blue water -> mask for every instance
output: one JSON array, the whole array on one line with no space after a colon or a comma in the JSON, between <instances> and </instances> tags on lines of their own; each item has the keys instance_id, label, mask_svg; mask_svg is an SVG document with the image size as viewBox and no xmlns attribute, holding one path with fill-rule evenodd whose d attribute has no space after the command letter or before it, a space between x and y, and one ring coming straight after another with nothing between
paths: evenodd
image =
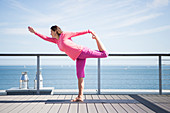
<instances>
[{"instance_id":1,"label":"blue water","mask_svg":"<svg viewBox=\"0 0 170 113\"><path fill-rule=\"evenodd\" d=\"M104 89L159 89L159 71L158 66L101 66L101 88ZM77 82L76 71L75 66L41 66L41 70L43 78L43 86L46 87L53 87L56 89L77 89ZM30 88L34 87L34 79L36 75L36 66L25 66L27 67L21 66L0 66L0 90L2 90L9 89L13 87L18 87L19 89L19 80L22 72L23 72L27 71L28 73L29 80L28 84ZM86 89L97 89L98 81L98 73L97 66L86 66L85 88ZM170 89L170 66L164 66L162 69L162 84L163 82L162 88L165 89Z\"/></svg>"}]
</instances>

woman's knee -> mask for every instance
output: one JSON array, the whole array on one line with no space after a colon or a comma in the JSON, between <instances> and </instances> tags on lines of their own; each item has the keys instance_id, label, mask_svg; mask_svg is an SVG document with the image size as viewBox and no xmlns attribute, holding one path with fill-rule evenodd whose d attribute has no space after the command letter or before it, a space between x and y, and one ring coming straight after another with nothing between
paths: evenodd
<instances>
[{"instance_id":1,"label":"woman's knee","mask_svg":"<svg viewBox=\"0 0 170 113\"><path fill-rule=\"evenodd\" d=\"M109 54L107 53L109 52L103 51L103 58L107 58Z\"/></svg>"}]
</instances>

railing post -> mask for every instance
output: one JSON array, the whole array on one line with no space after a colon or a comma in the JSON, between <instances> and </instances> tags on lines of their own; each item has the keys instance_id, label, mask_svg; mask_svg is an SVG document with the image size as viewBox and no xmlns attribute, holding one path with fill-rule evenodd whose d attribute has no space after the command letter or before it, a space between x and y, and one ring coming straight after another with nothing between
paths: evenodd
<instances>
[{"instance_id":1,"label":"railing post","mask_svg":"<svg viewBox=\"0 0 170 113\"><path fill-rule=\"evenodd\" d=\"M162 95L162 67L161 56L159 56L159 94Z\"/></svg>"},{"instance_id":2,"label":"railing post","mask_svg":"<svg viewBox=\"0 0 170 113\"><path fill-rule=\"evenodd\" d=\"M39 84L40 83L39 79L40 67L40 56L38 54L37 59L37 75L36 73L37 79L37 95L41 94L40 93Z\"/></svg>"},{"instance_id":3,"label":"railing post","mask_svg":"<svg viewBox=\"0 0 170 113\"><path fill-rule=\"evenodd\" d=\"M100 58L98 58L98 94L100 94L101 93L100 88Z\"/></svg>"}]
</instances>

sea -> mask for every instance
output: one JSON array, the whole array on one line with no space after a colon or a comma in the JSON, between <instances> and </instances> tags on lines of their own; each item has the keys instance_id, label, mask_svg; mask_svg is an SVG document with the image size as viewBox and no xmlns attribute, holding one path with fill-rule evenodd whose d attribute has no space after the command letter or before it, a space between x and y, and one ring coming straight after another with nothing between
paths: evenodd
<instances>
[{"instance_id":1,"label":"sea","mask_svg":"<svg viewBox=\"0 0 170 113\"><path fill-rule=\"evenodd\" d=\"M107 66L101 66L100 75L100 85L101 89L159 89L159 67L157 66L109 66L105 65ZM74 65L65 66L55 65L42 65L41 68L41 72L43 80L43 87L53 87L56 89L76 89L78 88L77 84L78 82L76 74L76 69ZM27 75L29 79L28 81L28 85L29 89L34 88L35 83L34 82L36 76L37 68L35 65L18 65L14 66L0 66L0 90L4 90L12 88L19 88L20 84L20 80L22 73L23 72L27 72ZM98 87L98 68L97 66L93 66L87 65L85 69L86 75L84 79L85 85L85 89L97 89ZM162 69L162 89L170 89L170 66L163 66Z\"/></svg>"}]
</instances>

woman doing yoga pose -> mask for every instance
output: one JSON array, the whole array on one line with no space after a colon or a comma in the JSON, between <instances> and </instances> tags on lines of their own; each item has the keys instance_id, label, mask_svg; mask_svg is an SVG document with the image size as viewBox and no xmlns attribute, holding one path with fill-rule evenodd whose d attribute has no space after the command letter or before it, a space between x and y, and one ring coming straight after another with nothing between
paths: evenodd
<instances>
[{"instance_id":1,"label":"woman doing yoga pose","mask_svg":"<svg viewBox=\"0 0 170 113\"><path fill-rule=\"evenodd\" d=\"M60 50L66 53L71 59L75 61L76 59L76 67L78 82L79 93L77 97L75 99L71 100L72 102L79 101L83 101L83 97L84 81L85 74L84 70L85 68L86 58L105 58L109 55L108 54L105 49L101 42L95 33L94 31L88 30L80 32L67 32L63 31L56 25L55 25L51 27L51 32L52 38L50 37L45 36L37 32L31 27L29 26L28 28L31 33L33 33L43 39L50 42L57 44ZM83 46L77 44L73 42L71 38L77 36L87 34L87 33L91 33L92 35L92 39L96 40L97 45L99 50L93 50Z\"/></svg>"}]
</instances>

